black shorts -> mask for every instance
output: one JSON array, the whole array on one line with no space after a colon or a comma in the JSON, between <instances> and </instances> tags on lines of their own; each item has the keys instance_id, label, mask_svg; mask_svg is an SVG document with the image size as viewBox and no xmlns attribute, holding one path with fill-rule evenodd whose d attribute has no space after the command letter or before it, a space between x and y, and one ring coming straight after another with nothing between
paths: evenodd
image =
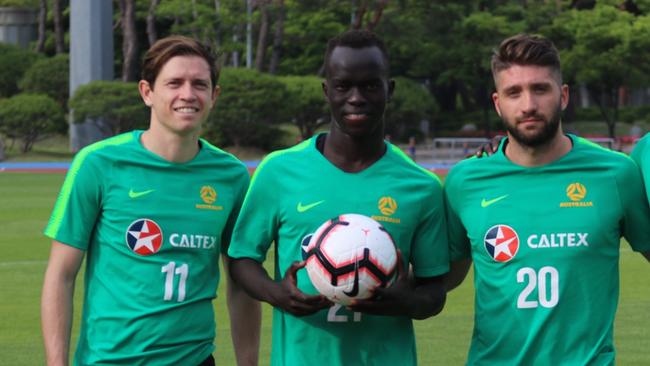
<instances>
[{"instance_id":1,"label":"black shorts","mask_svg":"<svg viewBox=\"0 0 650 366\"><path fill-rule=\"evenodd\" d=\"M215 362L213 356L211 355L198 365L199 366L215 366Z\"/></svg>"}]
</instances>

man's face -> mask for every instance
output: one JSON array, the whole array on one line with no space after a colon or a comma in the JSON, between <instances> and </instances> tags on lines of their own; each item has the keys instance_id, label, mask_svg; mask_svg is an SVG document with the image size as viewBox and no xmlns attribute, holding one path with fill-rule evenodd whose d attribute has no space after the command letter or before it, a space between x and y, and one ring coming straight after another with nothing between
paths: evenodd
<instances>
[{"instance_id":1,"label":"man's face","mask_svg":"<svg viewBox=\"0 0 650 366\"><path fill-rule=\"evenodd\" d=\"M514 65L509 68L498 72L495 79L496 91L493 95L493 101L498 114L502 119L508 131L510 137L525 146L534 147L542 145L552 140L558 133L562 111L568 104L568 87L560 84L558 78L549 67L525 65Z\"/></svg>"},{"instance_id":2,"label":"man's face","mask_svg":"<svg viewBox=\"0 0 650 366\"><path fill-rule=\"evenodd\" d=\"M184 135L199 132L202 123L207 117L219 92L219 88L211 84L209 64L202 58L197 56L175 56L165 63L158 74L153 87L146 81L140 81L140 92L144 101L152 110L151 125L158 124L165 129L173 133Z\"/></svg>"},{"instance_id":3,"label":"man's face","mask_svg":"<svg viewBox=\"0 0 650 366\"><path fill-rule=\"evenodd\" d=\"M332 52L327 67L327 77L323 84L323 90L330 106L332 116L336 125L343 133L356 137L366 136L380 131L383 127L383 116L387 102L392 94L394 82L388 79L388 67L379 48L374 46L357 49L348 47L336 47Z\"/></svg>"}]
</instances>

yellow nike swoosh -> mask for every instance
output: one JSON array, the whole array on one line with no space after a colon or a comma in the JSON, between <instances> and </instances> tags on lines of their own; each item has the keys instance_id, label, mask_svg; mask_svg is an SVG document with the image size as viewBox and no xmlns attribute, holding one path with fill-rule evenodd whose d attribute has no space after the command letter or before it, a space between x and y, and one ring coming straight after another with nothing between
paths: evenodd
<instances>
[{"instance_id":1,"label":"yellow nike swoosh","mask_svg":"<svg viewBox=\"0 0 650 366\"><path fill-rule=\"evenodd\" d=\"M137 198L146 195L155 191L155 189L148 190L139 192L136 192L132 189L131 189L128 194L130 198Z\"/></svg>"},{"instance_id":2,"label":"yellow nike swoosh","mask_svg":"<svg viewBox=\"0 0 650 366\"><path fill-rule=\"evenodd\" d=\"M308 210L325 202L324 200L320 200L322 201L315 202L310 204L304 205L300 202L298 203L297 207L297 211L300 213L302 213Z\"/></svg>"},{"instance_id":3,"label":"yellow nike swoosh","mask_svg":"<svg viewBox=\"0 0 650 366\"><path fill-rule=\"evenodd\" d=\"M486 200L484 197L481 202L481 207L485 208L509 196L508 194L489 200Z\"/></svg>"}]
</instances>

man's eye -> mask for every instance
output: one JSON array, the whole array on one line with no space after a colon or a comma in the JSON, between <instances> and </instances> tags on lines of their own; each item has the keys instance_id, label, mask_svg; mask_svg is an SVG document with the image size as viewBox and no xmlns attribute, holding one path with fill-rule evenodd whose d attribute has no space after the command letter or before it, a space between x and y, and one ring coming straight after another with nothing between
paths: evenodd
<instances>
[{"instance_id":1,"label":"man's eye","mask_svg":"<svg viewBox=\"0 0 650 366\"><path fill-rule=\"evenodd\" d=\"M381 84L377 83L369 83L371 84L367 84L366 87L367 90L374 91L378 90L381 86Z\"/></svg>"}]
</instances>

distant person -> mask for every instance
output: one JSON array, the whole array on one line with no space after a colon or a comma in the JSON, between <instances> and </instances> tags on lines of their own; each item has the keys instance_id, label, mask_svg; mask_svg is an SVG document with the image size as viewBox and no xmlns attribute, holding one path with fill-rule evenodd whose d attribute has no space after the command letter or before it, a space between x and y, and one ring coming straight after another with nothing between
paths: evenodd
<instances>
[{"instance_id":1,"label":"distant person","mask_svg":"<svg viewBox=\"0 0 650 366\"><path fill-rule=\"evenodd\" d=\"M410 158L414 161L416 161L416 139L414 136L410 136L409 139L407 149L408 154Z\"/></svg>"},{"instance_id":2,"label":"distant person","mask_svg":"<svg viewBox=\"0 0 650 366\"><path fill-rule=\"evenodd\" d=\"M423 319L436 314L442 309L445 299L442 277L448 270L448 256L441 183L435 175L416 165L397 147L384 141L384 113L395 84L390 78L388 56L383 42L372 32L352 30L329 40L324 62L325 74L323 89L333 116L329 132L320 134L292 148L270 154L258 167L243 205L228 253L233 258L231 270L234 279L254 297L274 306L271 365L317 365L340 366L365 365L415 365L417 361L412 319ZM301 241L326 221L348 212L366 215L382 223L401 252L402 269L391 287L377 289L374 298L358 301L349 307L333 304L315 290L303 268ZM273 241L275 245L275 279L271 279L262 265ZM408 276L409 263L413 269L414 279Z\"/></svg>"},{"instance_id":3,"label":"distant person","mask_svg":"<svg viewBox=\"0 0 650 366\"><path fill-rule=\"evenodd\" d=\"M625 237L632 248L650 259L650 211L637 166L629 157L603 148L584 139L562 132L561 113L568 103L569 89L562 81L558 51L550 41L542 37L519 34L504 40L492 56L492 71L496 88L493 99L496 110L507 129L507 138L502 141L493 156L461 161L450 172L445 182L451 262L448 284L449 291L462 282L470 265L474 262L475 322L467 365L612 365L616 362L612 335L619 290L619 254L621 237Z\"/></svg>"},{"instance_id":4,"label":"distant person","mask_svg":"<svg viewBox=\"0 0 650 366\"><path fill-rule=\"evenodd\" d=\"M72 321L72 307L75 279L85 255L86 259L84 298L80 335L74 359L75 365L213 365L215 326L212 301L220 278L218 260L221 253L227 250L232 230L248 184L248 174L244 165L232 156L199 138L200 131L221 90L217 84L219 73L213 54L207 47L190 38L175 36L158 40L145 55L139 89L144 103L151 108L150 126L146 131L133 131L88 146L77 154L69 170L45 232L53 241L42 293L42 327L48 365L67 365ZM258 356L260 304L249 297L226 274L233 341L239 365L256 365ZM222 256L227 269L227 256Z\"/></svg>"}]
</instances>

